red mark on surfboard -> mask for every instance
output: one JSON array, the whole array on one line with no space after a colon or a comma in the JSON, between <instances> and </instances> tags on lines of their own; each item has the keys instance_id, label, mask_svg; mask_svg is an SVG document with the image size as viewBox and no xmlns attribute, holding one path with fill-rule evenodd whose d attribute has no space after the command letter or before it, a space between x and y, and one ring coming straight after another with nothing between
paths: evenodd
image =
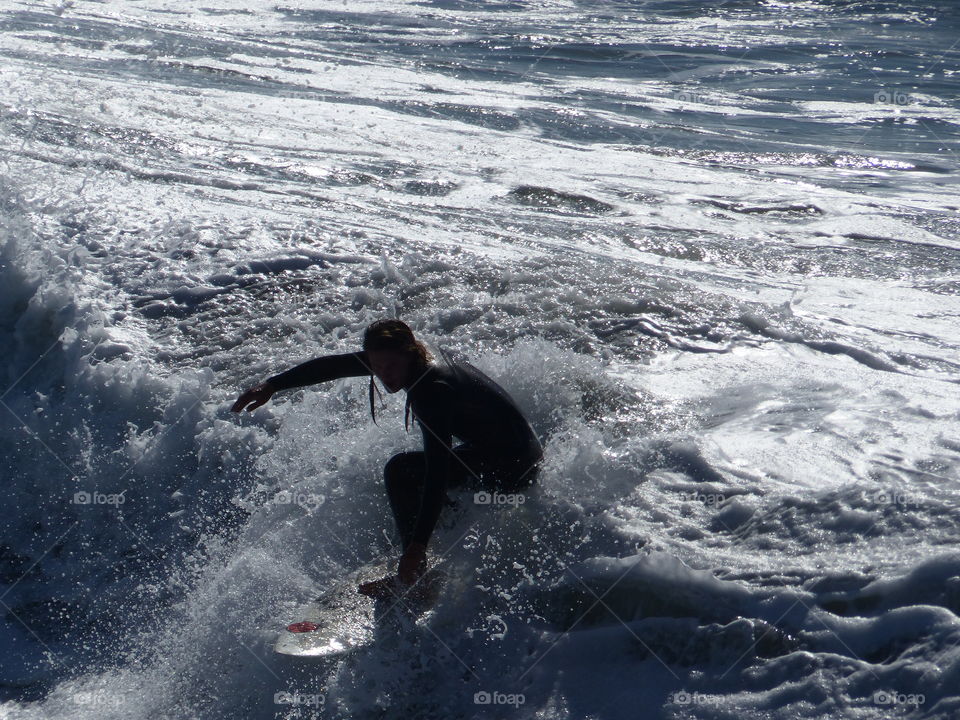
<instances>
[{"instance_id":1,"label":"red mark on surfboard","mask_svg":"<svg viewBox=\"0 0 960 720\"><path fill-rule=\"evenodd\" d=\"M310 621L305 621L292 624L286 627L288 631L296 633L308 632L317 630L320 626Z\"/></svg>"}]
</instances>

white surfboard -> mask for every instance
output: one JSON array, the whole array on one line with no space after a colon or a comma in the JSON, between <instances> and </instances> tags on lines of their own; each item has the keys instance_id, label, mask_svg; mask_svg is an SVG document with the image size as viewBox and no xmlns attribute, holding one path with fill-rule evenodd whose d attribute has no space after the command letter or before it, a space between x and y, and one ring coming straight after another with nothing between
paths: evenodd
<instances>
[{"instance_id":1,"label":"white surfboard","mask_svg":"<svg viewBox=\"0 0 960 720\"><path fill-rule=\"evenodd\" d=\"M431 568L409 592L400 596L375 600L359 593L356 588L361 583L386 576L396 571L397 557L391 556L367 565L352 573L318 598L301 606L289 617L289 621L281 631L274 647L275 652L288 656L322 658L345 654L373 644L384 630L403 617L415 619L427 611L439 592L445 576L441 568Z\"/></svg>"}]
</instances>

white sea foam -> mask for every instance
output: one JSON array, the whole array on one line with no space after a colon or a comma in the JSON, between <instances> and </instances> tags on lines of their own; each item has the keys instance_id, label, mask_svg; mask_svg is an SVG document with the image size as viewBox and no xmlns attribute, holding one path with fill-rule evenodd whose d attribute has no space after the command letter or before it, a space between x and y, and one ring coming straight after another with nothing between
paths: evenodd
<instances>
[{"instance_id":1,"label":"white sea foam","mask_svg":"<svg viewBox=\"0 0 960 720\"><path fill-rule=\"evenodd\" d=\"M954 547L960 522L960 419L955 398L960 322L955 148L958 111L948 78L956 20L910 3L894 9L815 3L750 5L395 2L312 3L13 2L0 11L0 342L0 451L8 512L0 542L0 593L6 621L0 653L0 718L471 717L580 718L955 717L960 567ZM430 546L455 572L428 621L344 661L309 667L281 661L270 648L288 612L364 562L394 549L381 469L393 452L421 447L419 435L402 431L402 396L387 396L371 424L363 378L285 393L251 415L228 412L239 390L311 356L356 349L370 320L399 313L433 347L458 348L515 396L547 446L540 485L519 503L487 507L458 492Z\"/></svg>"}]
</instances>

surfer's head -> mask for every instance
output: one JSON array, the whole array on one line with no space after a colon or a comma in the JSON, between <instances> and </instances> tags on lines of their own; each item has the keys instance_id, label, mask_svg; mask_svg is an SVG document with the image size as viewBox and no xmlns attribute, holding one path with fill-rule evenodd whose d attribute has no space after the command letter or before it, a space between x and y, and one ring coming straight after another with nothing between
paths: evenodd
<instances>
[{"instance_id":1,"label":"surfer's head","mask_svg":"<svg viewBox=\"0 0 960 720\"><path fill-rule=\"evenodd\" d=\"M363 347L372 370L369 393L371 412L375 423L374 401L375 375L390 393L394 393L409 386L416 380L433 357L425 345L415 338L410 326L398 319L383 319L374 322L365 329Z\"/></svg>"}]
</instances>

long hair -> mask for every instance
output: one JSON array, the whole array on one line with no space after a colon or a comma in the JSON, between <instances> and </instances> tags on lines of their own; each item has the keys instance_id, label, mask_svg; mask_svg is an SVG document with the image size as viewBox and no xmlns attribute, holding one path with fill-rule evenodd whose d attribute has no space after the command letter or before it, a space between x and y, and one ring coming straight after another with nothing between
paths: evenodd
<instances>
[{"instance_id":1,"label":"long hair","mask_svg":"<svg viewBox=\"0 0 960 720\"><path fill-rule=\"evenodd\" d=\"M424 344L415 338L410 327L401 320L388 318L375 321L366 328L363 341L363 351L391 350L412 354L414 362L425 365L433 360L433 356ZM371 415L375 424L379 426L376 421L374 395L375 391L382 400L382 396L374 381L374 376L371 371L369 389L369 399ZM410 410L410 399L408 393L405 405L404 422L405 430L408 430L408 418Z\"/></svg>"}]
</instances>

